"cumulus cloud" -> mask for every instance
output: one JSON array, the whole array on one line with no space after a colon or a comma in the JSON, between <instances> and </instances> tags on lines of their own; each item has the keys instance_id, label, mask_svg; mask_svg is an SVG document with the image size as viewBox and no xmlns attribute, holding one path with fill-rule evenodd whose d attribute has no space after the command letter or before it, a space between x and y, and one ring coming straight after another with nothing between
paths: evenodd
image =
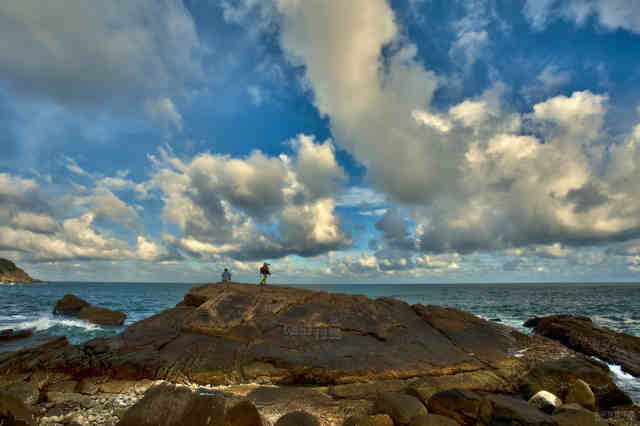
<instances>
[{"instance_id":1,"label":"cumulus cloud","mask_svg":"<svg viewBox=\"0 0 640 426\"><path fill-rule=\"evenodd\" d=\"M0 251L17 255L22 259L36 261L91 259L105 259L116 260L134 258L135 254L129 248L127 243L100 229L97 225L106 218L132 227L137 217L136 212L108 191L99 189L91 196L69 192L59 188L56 199L48 199L41 183L35 180L7 174L0 174ZM54 205L59 202L64 203L64 209Z\"/></svg>"},{"instance_id":2,"label":"cumulus cloud","mask_svg":"<svg viewBox=\"0 0 640 426\"><path fill-rule=\"evenodd\" d=\"M196 81L203 79L201 64L206 48L198 36L193 19L180 0L138 0L114 2L103 0L94 1L89 8L83 0L69 0L60 4L44 3L36 0L4 1L0 6L0 38L4 41L0 46L0 79L7 81L16 91L67 106L82 105L101 106L115 102L121 105L146 101L147 112L155 119L165 119L177 127L181 127L181 118L170 97L181 94Z\"/></svg>"},{"instance_id":3,"label":"cumulus cloud","mask_svg":"<svg viewBox=\"0 0 640 426\"><path fill-rule=\"evenodd\" d=\"M580 246L633 238L640 231L639 206L634 197L637 147L634 134L624 143L606 150L609 95L584 91L541 99L528 112L520 113L506 102L510 88L499 81L480 95L454 103L447 108L432 106L432 96L443 80L415 59L415 47L403 37L392 10L385 0L349 2L348 7L334 8L330 2L317 3L282 0L273 3L277 11L281 46L293 64L303 66L305 82L321 115L328 116L335 143L349 150L367 169L367 182L388 201L404 208L413 227L404 232L394 210L388 210L378 226L382 241L388 246L421 253L458 253L542 245ZM482 31L490 18L486 8L474 15L472 9L458 26L461 37L471 31ZM551 65L540 72L539 82L550 87L565 84L570 76ZM539 17L553 6L553 2L536 2Z\"/></svg>"},{"instance_id":4,"label":"cumulus cloud","mask_svg":"<svg viewBox=\"0 0 640 426\"><path fill-rule=\"evenodd\" d=\"M524 14L534 28L540 30L544 29L549 22L556 19L563 19L572 21L579 25L583 25L591 16L595 16L599 25L608 30L613 31L619 28L640 34L640 4L633 0L527 0L524 9Z\"/></svg>"},{"instance_id":5,"label":"cumulus cloud","mask_svg":"<svg viewBox=\"0 0 640 426\"><path fill-rule=\"evenodd\" d=\"M188 161L178 159L165 150L161 150L159 157L151 156L155 169L150 184L159 191L164 202L164 217L167 222L178 225L182 234L174 243L195 256L228 256L240 259L277 258L291 254L310 256L351 245L351 241L335 211L335 185L344 179L344 171L337 164L331 142L316 143L312 137L300 134L291 144L295 154L292 158L283 154L277 157L270 157L256 150L245 158L234 158L222 155L201 154Z\"/></svg>"},{"instance_id":6,"label":"cumulus cloud","mask_svg":"<svg viewBox=\"0 0 640 426\"><path fill-rule=\"evenodd\" d=\"M135 209L124 202L110 191L104 188L97 188L95 192L91 197L90 201L92 208L92 212L94 216L94 220L99 221L110 220L121 224L130 228L134 228L137 224L139 217Z\"/></svg>"}]
</instances>

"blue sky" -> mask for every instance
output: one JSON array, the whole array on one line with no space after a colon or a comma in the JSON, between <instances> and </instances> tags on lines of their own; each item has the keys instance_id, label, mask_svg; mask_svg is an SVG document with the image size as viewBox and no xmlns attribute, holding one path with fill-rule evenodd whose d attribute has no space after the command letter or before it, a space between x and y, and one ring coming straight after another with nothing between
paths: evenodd
<instances>
[{"instance_id":1,"label":"blue sky","mask_svg":"<svg viewBox=\"0 0 640 426\"><path fill-rule=\"evenodd\" d=\"M0 4L0 255L14 260L35 276L50 280L215 282L224 267L230 268L236 280L253 282L263 260L272 263L274 283L385 283L567 281L638 281L640 276L640 56L640 5L632 0L507 0L439 1L162 0L96 1L89 10L83 0L51 4L33 0L13 0Z\"/></svg>"}]
</instances>

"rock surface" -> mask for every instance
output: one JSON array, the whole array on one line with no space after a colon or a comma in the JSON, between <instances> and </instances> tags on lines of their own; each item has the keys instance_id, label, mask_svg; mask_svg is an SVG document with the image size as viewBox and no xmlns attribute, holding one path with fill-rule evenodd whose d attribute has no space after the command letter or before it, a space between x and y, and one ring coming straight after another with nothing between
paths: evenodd
<instances>
[{"instance_id":1,"label":"rock surface","mask_svg":"<svg viewBox=\"0 0 640 426\"><path fill-rule=\"evenodd\" d=\"M631 404L632 402L628 395L621 391L613 381L609 373L608 367L594 360L574 358L551 360L542 362L527 371L520 379L520 392L528 399L541 390L546 390L563 399L567 396L570 386L579 379L583 380L589 385L595 396L597 406L601 409L607 409L619 405Z\"/></svg>"},{"instance_id":2,"label":"rock surface","mask_svg":"<svg viewBox=\"0 0 640 426\"><path fill-rule=\"evenodd\" d=\"M487 321L455 309L409 304L389 298L372 299L357 295L334 294L275 286L260 287L243 284L195 286L179 305L130 326L117 336L93 340L80 346L69 347L60 352L45 354L40 359L42 367L48 369L64 368L66 372L80 377L102 375L125 379L145 378L195 382L201 384L229 384L255 381L260 383L333 385L391 379L401 380L419 377L467 373L483 375L488 370L506 380L541 360L566 356L566 350L551 341L532 338L503 325ZM9 366L0 363L0 372ZM524 356L516 357L524 349Z\"/></svg>"},{"instance_id":3,"label":"rock surface","mask_svg":"<svg viewBox=\"0 0 640 426\"><path fill-rule=\"evenodd\" d=\"M11 261L0 257L0 283L24 283L28 284L33 283L38 283L42 281L31 278L25 271L15 265L16 264Z\"/></svg>"},{"instance_id":4,"label":"rock surface","mask_svg":"<svg viewBox=\"0 0 640 426\"><path fill-rule=\"evenodd\" d=\"M607 362L620 365L624 371L635 376L640 376L640 337L633 336L625 333L620 333L606 327L595 324L589 318L566 315L556 315L528 320L525 324L534 328L535 333L558 341L572 349L590 356L595 356Z\"/></svg>"},{"instance_id":5,"label":"rock surface","mask_svg":"<svg viewBox=\"0 0 640 426\"><path fill-rule=\"evenodd\" d=\"M275 424L275 426L320 426L319 421L312 415L304 411L293 411L282 416Z\"/></svg>"},{"instance_id":6,"label":"rock surface","mask_svg":"<svg viewBox=\"0 0 640 426\"><path fill-rule=\"evenodd\" d=\"M592 411L596 411L596 401L595 396L592 391L590 387L587 383L582 380L578 379L570 386L569 390L565 399L565 403L569 404L576 403L583 407Z\"/></svg>"},{"instance_id":7,"label":"rock surface","mask_svg":"<svg viewBox=\"0 0 640 426\"><path fill-rule=\"evenodd\" d=\"M5 329L0 331L0 342L15 340L29 337L33 335L33 332L30 330L23 330Z\"/></svg>"},{"instance_id":8,"label":"rock surface","mask_svg":"<svg viewBox=\"0 0 640 426\"><path fill-rule=\"evenodd\" d=\"M93 306L84 300L72 294L66 294L62 299L58 300L53 310L53 315L73 316L99 325L116 326L122 325L127 317L124 313L100 307Z\"/></svg>"},{"instance_id":9,"label":"rock surface","mask_svg":"<svg viewBox=\"0 0 640 426\"><path fill-rule=\"evenodd\" d=\"M528 402L539 409L548 414L553 413L555 409L562 405L562 401L555 395L549 392L545 391L540 391L530 398Z\"/></svg>"},{"instance_id":10,"label":"rock surface","mask_svg":"<svg viewBox=\"0 0 640 426\"><path fill-rule=\"evenodd\" d=\"M570 385L580 378L589 384L601 410L631 401L613 383L605 366L590 360L555 341L539 336L528 336L504 325L484 320L459 310L434 306L413 305L387 298L373 300L363 296L328 293L274 286L259 287L254 285L230 283L194 287L177 306L129 326L120 334L72 346L63 337L42 346L11 353L0 353L0 385L22 390L27 398L42 395L37 405L42 412L41 424L52 424L75 421L82 424L113 425L124 413L124 405L115 405L107 412L97 409L127 392L147 387L153 379L209 389L230 393L252 402L265 420L273 423L291 411L307 411L325 425L342 424L349 416L371 416L376 395L382 392L410 393L425 403L433 398L435 392L460 387L479 391L478 416L499 406L487 399L485 392L522 393L529 397L539 390L548 390L565 397ZM73 419L73 409L84 414ZM136 402L131 399L125 399L127 406Z\"/></svg>"},{"instance_id":11,"label":"rock surface","mask_svg":"<svg viewBox=\"0 0 640 426\"><path fill-rule=\"evenodd\" d=\"M379 394L375 402L375 410L377 414L386 414L391 417L395 424L404 425L409 424L412 419L417 416L427 414L427 410L423 403L416 398L412 396L404 394L392 392L384 392Z\"/></svg>"},{"instance_id":12,"label":"rock surface","mask_svg":"<svg viewBox=\"0 0 640 426\"><path fill-rule=\"evenodd\" d=\"M2 391L0 391L0 425L30 426L35 424L35 420L34 413L29 409L15 396Z\"/></svg>"},{"instance_id":13,"label":"rock surface","mask_svg":"<svg viewBox=\"0 0 640 426\"><path fill-rule=\"evenodd\" d=\"M222 395L202 395L183 387L179 387L163 384L150 388L140 401L124 413L118 425L123 426L171 426L194 425L226 426L232 424L236 424L244 426L262 426L262 421L259 414L253 405L247 401L234 401ZM238 403L243 405L237 407Z\"/></svg>"}]
</instances>

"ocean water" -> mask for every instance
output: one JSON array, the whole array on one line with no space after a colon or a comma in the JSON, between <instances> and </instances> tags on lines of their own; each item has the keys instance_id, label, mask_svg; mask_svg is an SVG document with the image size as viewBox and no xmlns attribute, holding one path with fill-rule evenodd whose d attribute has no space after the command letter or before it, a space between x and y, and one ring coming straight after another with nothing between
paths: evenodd
<instances>
[{"instance_id":1,"label":"ocean water","mask_svg":"<svg viewBox=\"0 0 640 426\"><path fill-rule=\"evenodd\" d=\"M363 294L371 298L393 297L411 304L437 305L465 310L486 319L500 318L501 322L526 333L531 331L521 325L529 317L556 314L588 315L597 324L640 337L640 283L599 284L589 283L519 284L445 284L411 285L399 284L377 285L300 285L296 287L352 294ZM105 337L121 332L126 326L177 304L194 284L182 283L104 283L57 282L27 285L0 285L0 330L8 328L34 330L34 338L0 344L0 352L15 350L41 343L52 336L67 336L71 343L78 344L96 337ZM121 327L104 327L71 318L52 316L54 304L67 293L72 293L95 305L124 312L128 317ZM613 376L620 387L630 394L636 403L640 403L640 379L622 372L619 366L609 365Z\"/></svg>"}]
</instances>

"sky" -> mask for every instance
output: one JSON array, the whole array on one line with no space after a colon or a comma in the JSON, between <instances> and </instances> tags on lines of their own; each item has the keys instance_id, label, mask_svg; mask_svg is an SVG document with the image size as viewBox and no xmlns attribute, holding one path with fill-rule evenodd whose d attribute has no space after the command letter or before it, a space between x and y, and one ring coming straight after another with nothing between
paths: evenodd
<instances>
[{"instance_id":1,"label":"sky","mask_svg":"<svg viewBox=\"0 0 640 426\"><path fill-rule=\"evenodd\" d=\"M0 1L0 257L10 258L38 279L66 281L216 282L226 266L236 281L257 282L259 265L270 262L273 283L396 283L640 281L640 54L640 1L621 0L112 0L43 2L39 0Z\"/></svg>"}]
</instances>

